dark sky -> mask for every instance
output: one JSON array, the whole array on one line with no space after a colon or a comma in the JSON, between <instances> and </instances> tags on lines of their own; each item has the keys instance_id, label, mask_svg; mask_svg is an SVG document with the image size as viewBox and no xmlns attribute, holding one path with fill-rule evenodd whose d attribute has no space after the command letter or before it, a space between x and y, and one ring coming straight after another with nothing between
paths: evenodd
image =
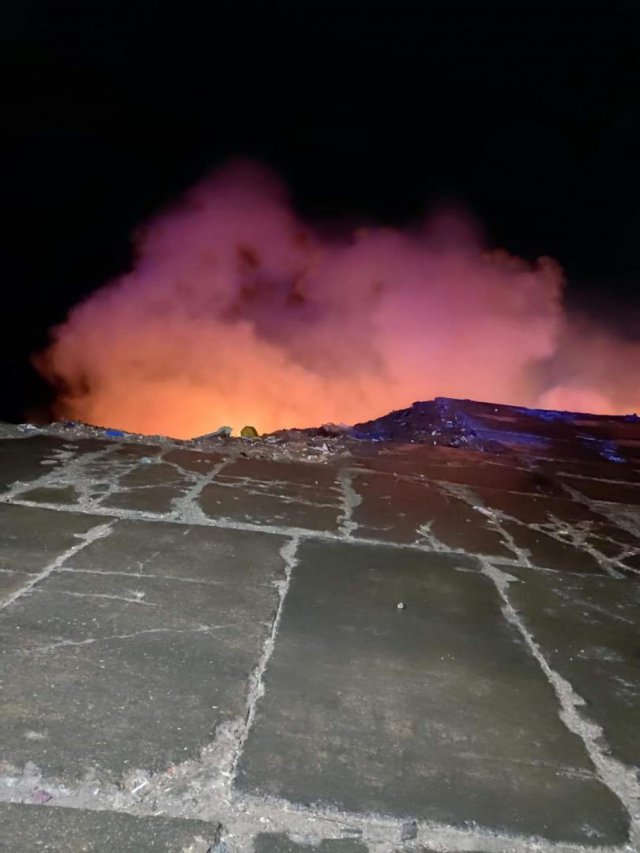
<instances>
[{"instance_id":1,"label":"dark sky","mask_svg":"<svg viewBox=\"0 0 640 853\"><path fill-rule=\"evenodd\" d=\"M235 154L256 157L276 168L291 186L297 206L306 216L355 217L401 224L442 199L464 203L484 222L490 242L529 258L548 253L560 260L569 278L569 300L615 320L630 335L638 335L639 298L640 6L639 2L528 2L357 0L197 4L102 0L47 2L22 1L5 6L0 19L3 72L3 197L10 223L4 237L10 254L4 269L5 331L2 340L3 388L0 418L16 419L45 396L28 363L28 354L46 342L46 332L78 299L128 267L131 230L199 177Z\"/></svg>"}]
</instances>

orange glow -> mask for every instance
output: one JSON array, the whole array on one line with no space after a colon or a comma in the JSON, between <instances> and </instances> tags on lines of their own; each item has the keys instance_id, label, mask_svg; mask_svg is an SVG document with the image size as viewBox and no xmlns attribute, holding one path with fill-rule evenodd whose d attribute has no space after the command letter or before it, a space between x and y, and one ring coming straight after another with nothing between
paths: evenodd
<instances>
[{"instance_id":1,"label":"orange glow","mask_svg":"<svg viewBox=\"0 0 640 853\"><path fill-rule=\"evenodd\" d=\"M503 403L620 413L640 410L640 346L618 341L567 316L562 303L562 274L556 262L543 258L531 265L503 252L485 253L474 226L461 215L440 215L411 230L372 229L329 239L302 221L290 208L284 188L260 166L237 163L190 191L182 203L147 226L139 240L133 272L99 290L72 311L65 324L53 330L51 347L35 359L42 373L61 388L56 415L141 433L192 437L228 424L237 432L247 423L261 431L365 420L433 396L468 397Z\"/></svg>"}]
</instances>

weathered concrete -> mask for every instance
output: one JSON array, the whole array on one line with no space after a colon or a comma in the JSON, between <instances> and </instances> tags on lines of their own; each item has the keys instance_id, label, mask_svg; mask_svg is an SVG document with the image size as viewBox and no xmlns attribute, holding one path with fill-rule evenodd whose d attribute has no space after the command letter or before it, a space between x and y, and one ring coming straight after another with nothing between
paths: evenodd
<instances>
[{"instance_id":1,"label":"weathered concrete","mask_svg":"<svg viewBox=\"0 0 640 853\"><path fill-rule=\"evenodd\" d=\"M110 535L93 543L16 601L0 622L4 674L10 689L4 709L0 748L4 761L19 767L32 760L47 774L70 781L89 773L116 782L138 767L154 773L195 756L216 737L217 729L243 717L247 682L256 666L279 600L275 584L284 577L285 564L279 552L285 541L275 537L179 526L121 522Z\"/></svg>"},{"instance_id":2,"label":"weathered concrete","mask_svg":"<svg viewBox=\"0 0 640 853\"><path fill-rule=\"evenodd\" d=\"M452 558L353 545L308 543L300 548L298 565L287 598L277 644L266 678L266 689L240 764L240 786L299 802L324 804L353 812L368 811L467 826L477 824L505 832L533 835L542 827L547 838L615 844L626 839L627 819L620 803L597 778L581 741L560 722L553 690L502 616L492 581Z\"/></svg>"},{"instance_id":3,"label":"weathered concrete","mask_svg":"<svg viewBox=\"0 0 640 853\"><path fill-rule=\"evenodd\" d=\"M31 853L36 850L45 853L168 853L206 853L213 848L220 833L219 825L197 821L164 818L160 816L143 818L110 811L94 811L63 808L43 808L31 805L0 803L0 853Z\"/></svg>"},{"instance_id":4,"label":"weathered concrete","mask_svg":"<svg viewBox=\"0 0 640 853\"><path fill-rule=\"evenodd\" d=\"M367 847L360 840L348 839L322 840L319 845L296 843L284 834L278 833L261 833L255 840L254 853L367 853Z\"/></svg>"},{"instance_id":5,"label":"weathered concrete","mask_svg":"<svg viewBox=\"0 0 640 853\"><path fill-rule=\"evenodd\" d=\"M509 586L509 597L538 643L551 667L563 676L586 702L586 714L603 728L604 739L614 756L631 766L640 766L640 739L638 731L640 718L640 585L605 577L588 578L550 573L528 572L518 567L504 568L518 580Z\"/></svg>"},{"instance_id":6,"label":"weathered concrete","mask_svg":"<svg viewBox=\"0 0 640 853\"><path fill-rule=\"evenodd\" d=\"M291 851L574 853L607 845L608 853L640 850L640 675L637 648L640 566L640 421L551 414L443 399L383 418L370 427L375 442L321 436L186 444L130 437L110 441L100 430L55 427L50 435L3 426L0 452L0 802L0 849L22 850L154 850L224 853Z\"/></svg>"}]
</instances>

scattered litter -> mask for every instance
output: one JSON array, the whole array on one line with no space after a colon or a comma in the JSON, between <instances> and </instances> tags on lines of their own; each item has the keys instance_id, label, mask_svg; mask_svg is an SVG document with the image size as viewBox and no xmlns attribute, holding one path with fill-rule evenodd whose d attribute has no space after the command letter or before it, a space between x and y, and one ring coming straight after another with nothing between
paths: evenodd
<instances>
[{"instance_id":1,"label":"scattered litter","mask_svg":"<svg viewBox=\"0 0 640 853\"><path fill-rule=\"evenodd\" d=\"M398 602L397 607L398 610L402 610L406 609L406 607L405 603L401 602Z\"/></svg>"},{"instance_id":2,"label":"scattered litter","mask_svg":"<svg viewBox=\"0 0 640 853\"><path fill-rule=\"evenodd\" d=\"M256 428L250 425L247 425L242 428L240 435L244 438L256 438L260 436Z\"/></svg>"},{"instance_id":3,"label":"scattered litter","mask_svg":"<svg viewBox=\"0 0 640 853\"><path fill-rule=\"evenodd\" d=\"M53 795L43 789L37 789L34 793L32 797L32 802L36 804L45 804L50 801L53 797Z\"/></svg>"},{"instance_id":4,"label":"scattered litter","mask_svg":"<svg viewBox=\"0 0 640 853\"><path fill-rule=\"evenodd\" d=\"M135 794L143 788L149 784L149 780L145 779L133 788L130 793Z\"/></svg>"},{"instance_id":5,"label":"scattered litter","mask_svg":"<svg viewBox=\"0 0 640 853\"><path fill-rule=\"evenodd\" d=\"M155 461L152 457L144 456L138 461L142 464L151 464Z\"/></svg>"},{"instance_id":6,"label":"scattered litter","mask_svg":"<svg viewBox=\"0 0 640 853\"><path fill-rule=\"evenodd\" d=\"M350 433L351 429L348 425L331 423L326 423L320 427L317 431L319 435L334 436L338 436Z\"/></svg>"},{"instance_id":7,"label":"scattered litter","mask_svg":"<svg viewBox=\"0 0 640 853\"><path fill-rule=\"evenodd\" d=\"M201 435L194 438L193 441L198 441L215 438L224 437L231 437L233 430L233 428L229 426L221 426L216 430L210 433Z\"/></svg>"},{"instance_id":8,"label":"scattered litter","mask_svg":"<svg viewBox=\"0 0 640 853\"><path fill-rule=\"evenodd\" d=\"M112 437L124 437L126 432L116 429L105 429L104 432L105 436Z\"/></svg>"},{"instance_id":9,"label":"scattered litter","mask_svg":"<svg viewBox=\"0 0 640 853\"><path fill-rule=\"evenodd\" d=\"M36 425L29 423L18 424L18 429L22 432L38 432L41 430Z\"/></svg>"},{"instance_id":10,"label":"scattered litter","mask_svg":"<svg viewBox=\"0 0 640 853\"><path fill-rule=\"evenodd\" d=\"M416 839L418 832L417 822L414 820L403 824L401 830L401 841L406 841Z\"/></svg>"}]
</instances>

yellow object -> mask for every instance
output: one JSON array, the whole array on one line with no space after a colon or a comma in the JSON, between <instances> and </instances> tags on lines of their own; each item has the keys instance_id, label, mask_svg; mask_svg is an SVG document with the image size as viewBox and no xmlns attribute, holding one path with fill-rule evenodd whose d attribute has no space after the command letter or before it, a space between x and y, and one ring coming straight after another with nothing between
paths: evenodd
<instances>
[{"instance_id":1,"label":"yellow object","mask_svg":"<svg viewBox=\"0 0 640 853\"><path fill-rule=\"evenodd\" d=\"M255 438L259 436L259 434L255 427L248 425L243 427L240 433L241 437L250 438Z\"/></svg>"}]
</instances>

